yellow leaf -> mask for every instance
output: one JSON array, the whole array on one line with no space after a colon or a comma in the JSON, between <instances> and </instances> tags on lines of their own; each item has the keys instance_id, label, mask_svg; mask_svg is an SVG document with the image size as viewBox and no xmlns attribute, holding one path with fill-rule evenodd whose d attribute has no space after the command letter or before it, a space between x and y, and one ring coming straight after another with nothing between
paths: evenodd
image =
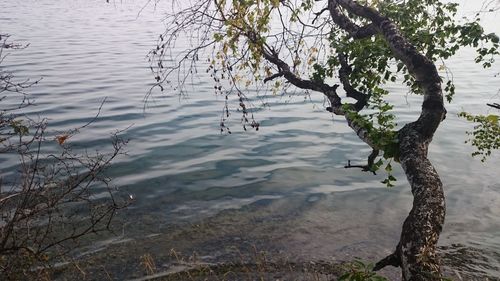
<instances>
[{"instance_id":1,"label":"yellow leaf","mask_svg":"<svg viewBox=\"0 0 500 281\"><path fill-rule=\"evenodd\" d=\"M61 145L71 136L67 134L64 135L56 136L56 139L59 144L60 145Z\"/></svg>"}]
</instances>

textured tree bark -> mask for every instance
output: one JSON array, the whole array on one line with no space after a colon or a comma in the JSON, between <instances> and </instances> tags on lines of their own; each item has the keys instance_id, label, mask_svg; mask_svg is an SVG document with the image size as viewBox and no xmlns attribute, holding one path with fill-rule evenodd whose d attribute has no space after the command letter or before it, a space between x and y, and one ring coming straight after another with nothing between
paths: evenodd
<instances>
[{"instance_id":1,"label":"textured tree bark","mask_svg":"<svg viewBox=\"0 0 500 281\"><path fill-rule=\"evenodd\" d=\"M418 281L441 280L440 264L436 252L437 243L444 223L445 211L445 203L443 189L439 176L427 157L428 147L436 130L446 114L443 102L441 79L433 62L419 52L401 33L393 22L372 8L363 6L352 0L328 0L328 9L334 23L345 31L354 39L358 39L380 34L385 38L395 57L404 63L423 91L422 111L417 121L405 125L398 133L399 149L399 160L410 184L412 193L414 197L412 209L403 224L400 240L394 253L377 263L374 270L378 270L388 265L401 267L404 281ZM278 67L279 73L266 78L266 82L280 76L297 87L321 92L330 100L331 106L326 109L338 115L344 115L349 126L355 131L359 138L369 145L375 150L379 149L369 137L369 132L344 113L341 99L336 92L337 86L330 86L322 82L302 79L292 72L289 67L272 48L266 46L262 51L265 59ZM339 72L340 79L347 94L359 102L348 106L358 111L366 105L367 96L357 91L350 85L348 77L350 71L346 60L341 54L340 59L342 66ZM340 8L372 22L365 26L359 26L338 9ZM257 34L249 33L247 38L258 43Z\"/></svg>"},{"instance_id":2,"label":"textured tree bark","mask_svg":"<svg viewBox=\"0 0 500 281\"><path fill-rule=\"evenodd\" d=\"M421 114L417 121L406 125L398 132L399 148L399 160L410 184L412 193L414 197L412 209L403 224L401 236L395 252L376 264L375 271L388 265L401 266L403 280L408 281L441 280L440 264L436 252L437 243L444 223L445 213L445 202L442 184L439 176L427 157L428 147L437 128L447 112L444 108L440 77L433 62L420 53L416 49L399 31L396 25L389 19L383 16L377 11L371 8L363 6L352 0L329 0L329 9L334 22L349 33L354 38L358 37L360 28L354 24L338 10L338 5L354 14L365 18L371 21L385 38L396 58L400 59L419 83L424 95Z\"/></svg>"},{"instance_id":3,"label":"textured tree bark","mask_svg":"<svg viewBox=\"0 0 500 281\"><path fill-rule=\"evenodd\" d=\"M376 264L375 271L389 265L402 267L403 280L419 281L430 280L441 280L440 264L436 252L436 247L445 217L445 199L442 184L439 176L427 157L428 146L430 141L419 133L416 121L407 125L399 131L400 155L400 162L411 186L411 190L414 197L413 206L403 225L400 241L395 252Z\"/></svg>"},{"instance_id":4,"label":"textured tree bark","mask_svg":"<svg viewBox=\"0 0 500 281\"><path fill-rule=\"evenodd\" d=\"M403 280L441 280L440 264L436 252L436 247L445 217L445 202L442 184L439 176L427 157L428 147L430 140L422 136L415 127L415 123L411 123L399 131L400 152L400 162L411 186L411 190L414 197L413 206L403 225L400 241L395 252L402 269Z\"/></svg>"}]
</instances>

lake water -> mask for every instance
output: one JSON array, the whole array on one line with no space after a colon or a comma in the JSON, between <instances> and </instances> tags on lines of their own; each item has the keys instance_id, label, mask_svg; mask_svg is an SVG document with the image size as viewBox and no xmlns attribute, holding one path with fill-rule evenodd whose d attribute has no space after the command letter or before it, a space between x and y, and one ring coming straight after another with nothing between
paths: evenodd
<instances>
[{"instance_id":1,"label":"lake water","mask_svg":"<svg viewBox=\"0 0 500 281\"><path fill-rule=\"evenodd\" d=\"M195 251L202 262L234 261L236 255L251 255L255 249L295 261L335 261L351 260L355 257L375 261L392 252L398 240L402 223L411 205L409 187L399 168L394 173L399 180L394 188L386 189L380 182L385 175L374 176L355 169L343 169L348 160L364 162L369 152L342 120L325 112L321 95L314 94L309 98L299 91L291 96L267 97L270 107L256 108L256 117L261 124L260 131L243 131L236 111L230 122L232 135L220 134L219 120L224 101L213 93L213 86L207 74L199 74L186 97L174 95L155 95L145 106L144 98L153 81L146 55L155 45L157 36L164 28L161 4L155 9L151 4L138 14L146 1L123 0L107 5L105 1L71 0L0 0L0 32L12 34L14 40L30 43L29 48L11 53L2 65L19 77L44 79L28 92L37 100L29 113L49 118L50 128L61 131L80 126L92 119L104 97L108 97L99 118L92 126L70 141L75 145L93 150L100 149L108 142L110 132L131 126L123 135L131 141L127 147L128 155L121 157L109 172L122 193L132 194L136 201L117 216L117 235L96 238L86 249L90 252L81 259L94 259L86 267L91 278L99 279L106 273L117 279L139 277L142 273L139 256L148 254L154 257L159 272L171 267L171 248L190 256ZM457 89L457 98L447 106L448 116L438 131L430 148L429 157L441 175L447 200L446 224L440 241L448 270L473 278L500 276L500 185L500 153L496 153L485 163L471 157L472 148L464 143L466 130L472 126L456 116L459 111L481 112L490 111L485 104L499 101L500 65L486 71L474 64L472 51L465 50L446 64L452 69ZM413 121L419 112L421 97L407 96L405 88L394 86L391 90L401 122ZM485 25L489 31L500 33L495 13L486 17ZM3 171L11 171L16 162L2 155L0 166ZM478 7L476 1L464 1L467 16ZM390 277L395 271L387 270Z\"/></svg>"}]
</instances>

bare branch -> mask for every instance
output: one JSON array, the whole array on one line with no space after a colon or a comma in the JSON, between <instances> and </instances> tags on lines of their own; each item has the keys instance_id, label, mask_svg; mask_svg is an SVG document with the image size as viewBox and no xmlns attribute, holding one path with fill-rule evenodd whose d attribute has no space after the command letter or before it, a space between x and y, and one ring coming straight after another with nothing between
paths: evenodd
<instances>
[{"instance_id":1,"label":"bare branch","mask_svg":"<svg viewBox=\"0 0 500 281\"><path fill-rule=\"evenodd\" d=\"M129 199L119 198L104 172L118 156L122 154L122 150L127 141L123 140L115 133L112 138L110 152L106 154L96 152L93 156L86 151L74 152L71 145L65 142L69 136L73 135L88 127L96 121L106 99L100 104L97 113L89 122L68 132L58 140L60 147L57 153L46 155L42 150L46 143L53 140L46 137L47 131L47 120L32 120L22 114L22 109L32 104L24 90L37 82L13 82L13 76L2 68L0 75L0 92L15 95L10 96L9 105L0 104L0 152L15 156L19 161L16 171L0 179L0 274L2 280L33 279L38 272L34 268L47 266L48 258L54 258L71 250L80 238L88 234L108 230L110 221L118 209L127 206ZM108 198L102 199L91 198L99 189L108 191ZM0 49L10 48L17 45L3 42ZM0 35L1 39L6 40L5 35ZM6 101L4 96L0 101Z\"/></svg>"},{"instance_id":2,"label":"bare branch","mask_svg":"<svg viewBox=\"0 0 500 281\"><path fill-rule=\"evenodd\" d=\"M500 104L496 103L490 104L488 103L487 105L494 108L499 109L500 109Z\"/></svg>"},{"instance_id":3,"label":"bare branch","mask_svg":"<svg viewBox=\"0 0 500 281\"><path fill-rule=\"evenodd\" d=\"M264 79L264 83L268 83L266 82L271 81L279 77L283 77L284 75L284 73L280 72L275 74L274 74Z\"/></svg>"},{"instance_id":4,"label":"bare branch","mask_svg":"<svg viewBox=\"0 0 500 281\"><path fill-rule=\"evenodd\" d=\"M376 174L376 173L374 169L374 162L377 157L379 154L379 150L374 148L368 158L368 161L366 165L351 165L351 161L349 160L348 159L348 164L343 168L361 168L362 170L363 171L368 172L372 172L375 176Z\"/></svg>"}]
</instances>

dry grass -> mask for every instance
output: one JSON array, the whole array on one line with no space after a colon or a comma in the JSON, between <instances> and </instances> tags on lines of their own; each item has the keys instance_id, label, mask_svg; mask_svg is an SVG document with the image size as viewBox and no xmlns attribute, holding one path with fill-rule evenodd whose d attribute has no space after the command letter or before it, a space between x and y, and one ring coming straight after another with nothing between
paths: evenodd
<instances>
[{"instance_id":1,"label":"dry grass","mask_svg":"<svg viewBox=\"0 0 500 281\"><path fill-rule=\"evenodd\" d=\"M240 258L234 262L224 263L207 263L200 260L196 253L189 256L185 256L178 252L172 249L169 255L173 258L174 262L166 271L155 273L156 267L153 258L149 253L141 257L141 266L149 275L135 280L135 281L158 280L168 281L173 280L186 280L190 281L211 280L223 281L236 280L246 280L250 281L259 280L305 280L318 281L335 280L339 276L343 269L342 265L325 262L305 262L301 263L284 260L274 260L266 255L264 251L258 251L254 248L253 256L249 258L240 253Z\"/></svg>"}]
</instances>

